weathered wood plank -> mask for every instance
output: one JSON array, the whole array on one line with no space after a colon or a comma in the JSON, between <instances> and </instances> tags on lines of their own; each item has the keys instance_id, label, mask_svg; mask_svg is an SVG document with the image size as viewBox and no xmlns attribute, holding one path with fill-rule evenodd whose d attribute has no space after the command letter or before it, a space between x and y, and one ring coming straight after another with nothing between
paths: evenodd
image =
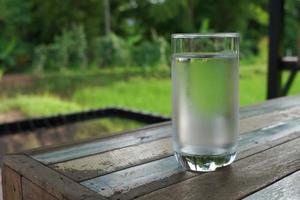
<instances>
[{"instance_id":1,"label":"weathered wood plank","mask_svg":"<svg viewBox=\"0 0 300 200\"><path fill-rule=\"evenodd\" d=\"M3 196L5 200L22 200L22 194L21 177L19 174L7 166L5 164L2 169L2 180L3 192Z\"/></svg>"},{"instance_id":2,"label":"weathered wood plank","mask_svg":"<svg viewBox=\"0 0 300 200\"><path fill-rule=\"evenodd\" d=\"M286 97L282 97L270 100L267 101L262 103L250 106L244 107L240 109L240 118L244 119L245 118L256 116L263 114L272 112L277 111L284 110L290 108L295 107L300 105L300 96L290 96Z\"/></svg>"},{"instance_id":3,"label":"weathered wood plank","mask_svg":"<svg viewBox=\"0 0 300 200\"><path fill-rule=\"evenodd\" d=\"M240 122L240 134L247 133L254 130L262 128L267 128L271 126L275 126L281 123L282 122L290 121L290 120L299 118L300 114L300 107L294 107L289 109L278 111L276 111L259 115L247 118L241 119Z\"/></svg>"},{"instance_id":4,"label":"weathered wood plank","mask_svg":"<svg viewBox=\"0 0 300 200\"><path fill-rule=\"evenodd\" d=\"M240 135L256 129L273 126L277 126L281 123L295 118L300 115L300 107L295 107L297 108L289 109L284 111L268 113L267 114L240 120ZM76 153L76 151L66 151L65 150L66 154L60 153L60 157L51 158L53 162L54 158L56 162L62 162L71 158L75 159L79 158L83 156L89 156L97 151L101 152L101 148L97 148L96 150L91 148L86 148L84 151L81 145L77 151L81 153ZM78 171L78 167L72 162L67 162L67 168L59 164L53 167L64 170L67 174L69 170L65 169L72 169L73 173L74 171ZM92 173L94 174L98 172L92 169L85 168L80 171L85 170L85 173ZM165 130L162 136L171 135L171 128ZM96 155L89 159L89 161L94 160L97 162L94 158L98 158L100 156ZM51 164L51 159L43 162L46 163ZM49 152L48 156L52 156L57 155ZM68 166L74 166L74 170ZM161 127L157 127L158 130ZM159 137L154 139L160 139ZM83 180L81 179L75 179L78 180ZM99 142L98 144L103 144ZM122 143L125 144L127 143ZM86 145L88 144L83 144Z\"/></svg>"},{"instance_id":5,"label":"weathered wood plank","mask_svg":"<svg viewBox=\"0 0 300 200\"><path fill-rule=\"evenodd\" d=\"M147 125L144 126L133 130L129 130L115 133L115 134L102 137L94 137L82 139L75 141L68 142L57 144L46 146L42 146L37 148L25 150L26 151L22 151L23 154L30 155L30 156L35 155L41 154L54 151L58 151L63 149L85 144L93 142L95 142L103 140L108 140L117 139L126 135L137 134L138 134L143 131L147 131L149 129L153 129L159 127L167 126L171 124L171 121L166 121L168 122L164 122Z\"/></svg>"},{"instance_id":6,"label":"weathered wood plank","mask_svg":"<svg viewBox=\"0 0 300 200\"><path fill-rule=\"evenodd\" d=\"M47 167L29 157L25 155L11 155L4 158L4 164L11 168L13 168L17 173L26 178L58 199L63 200L102 200L107 199L75 182L70 179Z\"/></svg>"},{"instance_id":7,"label":"weathered wood plank","mask_svg":"<svg viewBox=\"0 0 300 200\"><path fill-rule=\"evenodd\" d=\"M165 138L160 140L138 145L106 152L78 159L56 164L51 167L61 172L65 175L77 181L85 180L94 177L106 174L121 169L147 162L168 156L172 153L172 149L171 142L170 138Z\"/></svg>"},{"instance_id":8,"label":"weathered wood plank","mask_svg":"<svg viewBox=\"0 0 300 200\"><path fill-rule=\"evenodd\" d=\"M300 169L300 138L282 144L270 149L243 159L234 163L229 167L218 170L213 173L205 173L187 180L153 192L139 198L141 200L153 199L168 200L177 200L220 199L240 199L271 184L276 181Z\"/></svg>"},{"instance_id":9,"label":"weathered wood plank","mask_svg":"<svg viewBox=\"0 0 300 200\"><path fill-rule=\"evenodd\" d=\"M124 147L143 143L148 142L170 136L171 132L171 128L170 123L164 123L158 130L157 126L146 129L147 131L144 129L130 132L132 133L119 135L118 137L111 137L86 143L73 146L67 148L63 148L56 150L39 154L32 155L33 158L45 164L51 164L68 160L89 155L107 151Z\"/></svg>"},{"instance_id":10,"label":"weathered wood plank","mask_svg":"<svg viewBox=\"0 0 300 200\"><path fill-rule=\"evenodd\" d=\"M44 190L43 190L39 187L31 182L27 179L23 177L22 180L22 186L23 196L23 200L56 200L58 199L54 197L48 193Z\"/></svg>"},{"instance_id":11,"label":"weathered wood plank","mask_svg":"<svg viewBox=\"0 0 300 200\"><path fill-rule=\"evenodd\" d=\"M124 171L118 171L109 175L100 177L92 180L84 182L81 184L99 193L104 196L109 197L117 193L129 191L131 189L140 186L144 183L144 179L155 181L163 177L168 177L182 170L181 166L178 163L174 157L168 157L164 159L151 162L149 164L139 165L133 168L131 168L124 173ZM128 172L130 174L128 177Z\"/></svg>"},{"instance_id":12,"label":"weathered wood plank","mask_svg":"<svg viewBox=\"0 0 300 200\"><path fill-rule=\"evenodd\" d=\"M270 141L275 140L279 138L284 137L293 133L298 133L299 137L300 135L300 118L296 119L294 119L289 121L276 123L266 127L260 129L249 133L247 134L240 135L238 147L239 151L242 151L253 148L258 145L256 144L258 143L262 144L268 141Z\"/></svg>"},{"instance_id":13,"label":"weathered wood plank","mask_svg":"<svg viewBox=\"0 0 300 200\"><path fill-rule=\"evenodd\" d=\"M245 198L245 200L270 200L274 199L279 200L295 200L300 199L300 171L298 171L269 186Z\"/></svg>"},{"instance_id":14,"label":"weathered wood plank","mask_svg":"<svg viewBox=\"0 0 300 200\"><path fill-rule=\"evenodd\" d=\"M92 185L92 189L103 195L114 195L115 198L130 199L147 191L149 192L186 179L187 179L197 175L194 173L186 172L182 173L182 170L176 162L175 158L173 156L164 159L129 168L103 176L82 182L83 185ZM243 149L238 154L237 160L244 158L282 143L300 137L300 132L294 132L295 129L290 132L285 132L281 135L282 131L287 127L282 127L281 131L278 127L274 127L265 131L256 131L248 134L253 136L242 138L242 142L240 144L239 149ZM150 183L154 181L160 181L161 184ZM169 164L169 166L162 169L158 166L165 166ZM154 174L148 172L154 169L155 173ZM169 177L170 173L174 176ZM300 127L298 127L298 131L300 131ZM135 178L137 177L142 177L139 179ZM106 187L102 186L106 184ZM126 193L129 191L130 189L130 193ZM258 137L260 135L263 137Z\"/></svg>"}]
</instances>

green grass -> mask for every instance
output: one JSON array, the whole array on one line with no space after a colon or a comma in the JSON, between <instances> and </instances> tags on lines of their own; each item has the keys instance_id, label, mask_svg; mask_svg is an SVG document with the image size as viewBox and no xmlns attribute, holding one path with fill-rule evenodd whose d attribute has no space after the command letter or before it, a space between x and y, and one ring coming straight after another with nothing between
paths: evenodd
<instances>
[{"instance_id":1,"label":"green grass","mask_svg":"<svg viewBox=\"0 0 300 200\"><path fill-rule=\"evenodd\" d=\"M266 84L267 86L266 79L267 79L266 72L266 65L261 64L257 64L255 65L250 65L242 66L240 69L240 80L239 84L240 90L240 105L243 106L254 104L265 101L266 97Z\"/></svg>"},{"instance_id":2,"label":"green grass","mask_svg":"<svg viewBox=\"0 0 300 200\"><path fill-rule=\"evenodd\" d=\"M73 112L82 110L81 106L73 102L63 100L58 97L50 95L44 94L42 95L17 95L16 97L12 98L7 98L1 99L0 108L0 112L7 112L11 110L16 110L20 111L25 115L29 117L33 117L37 116L57 114L58 113L62 113Z\"/></svg>"},{"instance_id":3,"label":"green grass","mask_svg":"<svg viewBox=\"0 0 300 200\"><path fill-rule=\"evenodd\" d=\"M171 112L171 87L170 72L168 68L161 68L130 68L129 69L119 68L99 70L95 70L87 72L82 71L68 72L64 72L59 75L52 74L50 75L38 75L34 85L15 88L1 89L0 96L0 112L7 112L11 110L19 110L26 116L32 117L50 115L61 113L71 112L93 108L99 108L111 106L120 106L145 111L157 113L169 116ZM242 64L240 71L240 105L243 106L264 101L266 96L266 65L262 64ZM137 124L128 125L130 122L123 123L119 121L104 121L106 131L120 131L124 127L137 127ZM289 94L300 94L300 78L297 76Z\"/></svg>"},{"instance_id":4,"label":"green grass","mask_svg":"<svg viewBox=\"0 0 300 200\"><path fill-rule=\"evenodd\" d=\"M112 84L108 86L89 87L81 89L75 91L74 95L72 96L72 100L85 107L100 108L98 107L116 106L127 107L145 111L154 112L162 114L169 115L171 108L171 101L170 97L171 93L171 83L169 79L156 79L150 78L144 79L140 78L133 78L126 81L122 81Z\"/></svg>"}]
</instances>

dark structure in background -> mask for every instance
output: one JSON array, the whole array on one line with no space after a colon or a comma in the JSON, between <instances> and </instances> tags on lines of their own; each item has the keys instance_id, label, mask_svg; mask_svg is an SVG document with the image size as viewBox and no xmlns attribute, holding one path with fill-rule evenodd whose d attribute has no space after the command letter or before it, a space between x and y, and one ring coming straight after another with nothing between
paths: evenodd
<instances>
[{"instance_id":1,"label":"dark structure in background","mask_svg":"<svg viewBox=\"0 0 300 200\"><path fill-rule=\"evenodd\" d=\"M270 0L270 14L269 35L270 39L269 46L269 51L268 72L267 99L270 99L282 96L287 95L288 92L296 76L298 70L300 69L298 59L297 57L283 57L282 50L283 36L284 20L284 4L285 0ZM282 73L284 70L289 71L289 76L287 81L282 84Z\"/></svg>"}]
</instances>

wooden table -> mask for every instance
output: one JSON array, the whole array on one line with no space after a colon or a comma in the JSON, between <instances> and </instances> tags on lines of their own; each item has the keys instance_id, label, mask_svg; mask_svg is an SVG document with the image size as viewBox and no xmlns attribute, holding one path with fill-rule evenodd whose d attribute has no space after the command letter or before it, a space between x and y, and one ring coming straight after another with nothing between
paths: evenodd
<instances>
[{"instance_id":1,"label":"wooden table","mask_svg":"<svg viewBox=\"0 0 300 200\"><path fill-rule=\"evenodd\" d=\"M130 199L134 198L141 199L177 200L188 199L256 199L300 199L300 95L271 101L258 105L241 109L239 151L237 159L231 166L219 169L211 173L195 173L183 171L174 158L171 145L171 126L170 122L147 127L104 139L93 139L63 146L34 150L7 156L4 161L3 176L4 200L55 200L59 199L72 200Z\"/></svg>"}]
</instances>

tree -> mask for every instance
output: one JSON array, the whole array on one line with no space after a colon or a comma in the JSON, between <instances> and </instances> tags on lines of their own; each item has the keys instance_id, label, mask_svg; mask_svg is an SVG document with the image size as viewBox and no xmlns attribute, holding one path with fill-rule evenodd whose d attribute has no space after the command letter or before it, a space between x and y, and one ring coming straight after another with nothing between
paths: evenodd
<instances>
[{"instance_id":1,"label":"tree","mask_svg":"<svg viewBox=\"0 0 300 200\"><path fill-rule=\"evenodd\" d=\"M28 30L27 28L31 21L30 8L31 10L31 3L27 1L19 0L0 0L0 62L0 68L4 68L5 70L16 69L23 65L29 58L30 51L26 52L29 45L24 42L27 38L28 34Z\"/></svg>"}]
</instances>

